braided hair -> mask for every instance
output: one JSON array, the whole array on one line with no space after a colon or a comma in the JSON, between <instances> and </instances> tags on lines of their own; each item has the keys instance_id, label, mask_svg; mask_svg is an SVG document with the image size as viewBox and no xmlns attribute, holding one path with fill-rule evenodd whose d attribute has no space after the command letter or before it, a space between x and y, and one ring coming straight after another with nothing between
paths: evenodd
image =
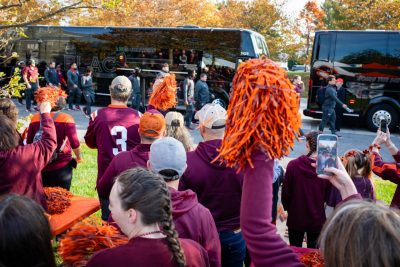
<instances>
[{"instance_id":1,"label":"braided hair","mask_svg":"<svg viewBox=\"0 0 400 267\"><path fill-rule=\"evenodd\" d=\"M372 175L372 167L370 155L362 152L358 150L350 150L345 153L345 155L347 162L345 165L346 170L350 176L353 179L356 175L360 175L367 178L371 179Z\"/></svg>"},{"instance_id":2,"label":"braided hair","mask_svg":"<svg viewBox=\"0 0 400 267\"><path fill-rule=\"evenodd\" d=\"M317 141L319 133L318 131L312 131L307 134L306 135L306 140L309 146L309 153L306 155L309 157L314 153L316 152L317 148Z\"/></svg>"},{"instance_id":3,"label":"braided hair","mask_svg":"<svg viewBox=\"0 0 400 267\"><path fill-rule=\"evenodd\" d=\"M119 195L121 199L121 205L123 210L134 209L140 212L143 225L148 225L158 223L164 234L175 259L180 267L186 266L186 262L184 254L179 241L177 232L172 218L170 194L167 186L161 176L145 169L141 168L137 168L127 170L117 177L117 181L120 185Z\"/></svg>"}]
</instances>

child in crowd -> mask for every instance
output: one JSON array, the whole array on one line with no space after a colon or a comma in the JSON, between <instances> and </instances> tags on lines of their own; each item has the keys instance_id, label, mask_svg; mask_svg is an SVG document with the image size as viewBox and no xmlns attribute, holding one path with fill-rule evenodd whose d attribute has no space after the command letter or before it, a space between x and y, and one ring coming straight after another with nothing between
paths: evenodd
<instances>
[{"instance_id":1,"label":"child in crowd","mask_svg":"<svg viewBox=\"0 0 400 267\"><path fill-rule=\"evenodd\" d=\"M185 126L184 123L184 119L182 114L177 112L171 111L166 114L165 118L166 122L166 136L169 136L174 138L180 141L184 146L186 151L188 152L193 150L194 148L193 140L189 132Z\"/></svg>"},{"instance_id":2,"label":"child in crowd","mask_svg":"<svg viewBox=\"0 0 400 267\"><path fill-rule=\"evenodd\" d=\"M209 257L210 267L217 267L221 266L221 249L217 229L210 211L198 202L196 194L192 190L178 191L179 180L186 168L186 152L184 147L181 142L171 137L166 137L158 140L153 143L150 148L150 155L148 163L148 168L153 171L161 175L168 186L170 192L172 204L172 215L179 237L194 240L204 247L207 252Z\"/></svg>"},{"instance_id":3,"label":"child in crowd","mask_svg":"<svg viewBox=\"0 0 400 267\"><path fill-rule=\"evenodd\" d=\"M279 164L279 160L275 159L274 162L274 170L273 183L273 187L272 216L272 224L276 224L277 215L278 211L278 207L279 189L282 184L284 180L285 175L285 171L281 165Z\"/></svg>"},{"instance_id":4,"label":"child in crowd","mask_svg":"<svg viewBox=\"0 0 400 267\"><path fill-rule=\"evenodd\" d=\"M51 235L49 222L44 213L44 210L36 203L32 200L28 198L14 194L9 194L1 197L0 202L0 265L5 266L22 267L37 266L56 267L51 241Z\"/></svg>"},{"instance_id":5,"label":"child in crowd","mask_svg":"<svg viewBox=\"0 0 400 267\"><path fill-rule=\"evenodd\" d=\"M371 200L375 200L375 193L374 186L372 180L371 160L369 154L356 150L350 150L345 153L343 159L343 163L348 173L352 179L355 185L358 192L364 199ZM336 188L332 188L329 197L327 201L327 205L331 207L336 207L336 205L342 201L340 194Z\"/></svg>"},{"instance_id":6,"label":"child in crowd","mask_svg":"<svg viewBox=\"0 0 400 267\"><path fill-rule=\"evenodd\" d=\"M107 267L111 266L116 267L136 266L195 267L209 266L207 254L205 250L196 242L188 239L179 239L172 218L171 211L172 207L168 187L161 177L148 170L137 168L128 170L117 177L112 189L110 196L110 208L113 218L120 228L123 233L128 236L129 242L125 245L109 249L102 250L94 255L88 262L87 267Z\"/></svg>"},{"instance_id":7,"label":"child in crowd","mask_svg":"<svg viewBox=\"0 0 400 267\"><path fill-rule=\"evenodd\" d=\"M288 217L287 222L290 246L302 247L303 240L305 232L307 235L307 248L316 248L319 234L326 219L325 214L325 203L329 195L330 185L328 181L319 179L314 166L317 155L317 143L318 131L312 131L306 135L306 146L307 154L289 162L286 172L282 190L282 202L284 209L288 211Z\"/></svg>"}]
</instances>

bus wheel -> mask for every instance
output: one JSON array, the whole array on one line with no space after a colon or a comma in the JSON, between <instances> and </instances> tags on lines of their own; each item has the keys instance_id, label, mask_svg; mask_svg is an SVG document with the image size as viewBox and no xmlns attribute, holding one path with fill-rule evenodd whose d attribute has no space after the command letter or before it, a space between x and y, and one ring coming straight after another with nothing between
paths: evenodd
<instances>
[{"instance_id":1,"label":"bus wheel","mask_svg":"<svg viewBox=\"0 0 400 267\"><path fill-rule=\"evenodd\" d=\"M395 110L394 108L389 105L385 104L380 104L373 107L368 111L367 118L367 124L368 128L372 131L376 131L379 127L382 119L386 119L390 130L394 130L398 123L398 115Z\"/></svg>"},{"instance_id":2,"label":"bus wheel","mask_svg":"<svg viewBox=\"0 0 400 267\"><path fill-rule=\"evenodd\" d=\"M212 93L216 96L215 97L212 101L212 103L218 104L224 108L224 109L228 109L227 108L229 101L223 94L217 93Z\"/></svg>"}]
</instances>

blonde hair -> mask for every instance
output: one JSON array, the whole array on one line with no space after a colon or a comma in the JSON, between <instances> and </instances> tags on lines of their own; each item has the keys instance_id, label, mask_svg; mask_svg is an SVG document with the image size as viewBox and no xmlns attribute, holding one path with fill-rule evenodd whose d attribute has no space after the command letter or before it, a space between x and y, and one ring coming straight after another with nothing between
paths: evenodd
<instances>
[{"instance_id":1,"label":"blonde hair","mask_svg":"<svg viewBox=\"0 0 400 267\"><path fill-rule=\"evenodd\" d=\"M193 140L189 132L184 125L184 119L182 114L177 112L172 112L172 111L167 113L165 117L166 123L166 132L165 136L172 137L176 139L181 142L184 146L186 151L192 151L194 147Z\"/></svg>"},{"instance_id":2,"label":"blonde hair","mask_svg":"<svg viewBox=\"0 0 400 267\"><path fill-rule=\"evenodd\" d=\"M370 156L358 150L350 150L345 153L345 166L346 170L351 178L353 178L358 175L372 179L372 165Z\"/></svg>"},{"instance_id":3,"label":"blonde hair","mask_svg":"<svg viewBox=\"0 0 400 267\"><path fill-rule=\"evenodd\" d=\"M323 253L326 267L372 267L379 266L383 267L400 266L400 254L397 253L400 247L400 217L398 211L385 206L363 201L350 201L337 208L331 217L325 224L322 230L319 241L320 247Z\"/></svg>"}]
</instances>

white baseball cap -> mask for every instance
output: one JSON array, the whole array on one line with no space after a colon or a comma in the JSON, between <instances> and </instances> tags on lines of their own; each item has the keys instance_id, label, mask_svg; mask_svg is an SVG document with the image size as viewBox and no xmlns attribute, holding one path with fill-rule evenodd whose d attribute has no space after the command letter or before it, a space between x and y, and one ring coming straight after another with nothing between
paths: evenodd
<instances>
[{"instance_id":1,"label":"white baseball cap","mask_svg":"<svg viewBox=\"0 0 400 267\"><path fill-rule=\"evenodd\" d=\"M111 88L120 90L122 92L131 91L132 89L132 84L130 80L125 76L118 76L113 79L111 84Z\"/></svg>"},{"instance_id":2,"label":"white baseball cap","mask_svg":"<svg viewBox=\"0 0 400 267\"><path fill-rule=\"evenodd\" d=\"M227 117L226 110L221 106L219 104L211 103L212 104L207 104L200 109L195 115L195 119L199 120L199 124L205 126L206 128L213 129L218 129L225 128L226 121ZM222 121L224 122L218 125L214 125L214 123L218 121Z\"/></svg>"}]
</instances>

